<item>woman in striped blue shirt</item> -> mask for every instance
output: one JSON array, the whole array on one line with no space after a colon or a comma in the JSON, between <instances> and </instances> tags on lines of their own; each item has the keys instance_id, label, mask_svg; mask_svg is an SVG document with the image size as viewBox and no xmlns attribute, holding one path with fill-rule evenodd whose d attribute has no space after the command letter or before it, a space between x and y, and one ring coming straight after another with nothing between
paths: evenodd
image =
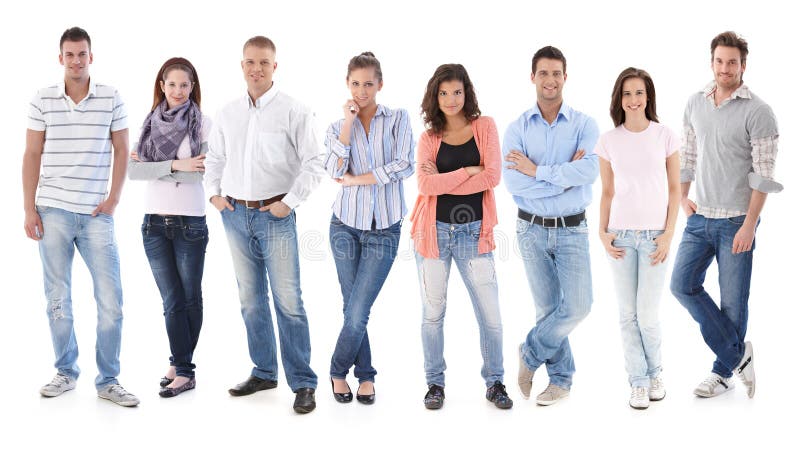
<instances>
[{"instance_id":1,"label":"woman in striped blue shirt","mask_svg":"<svg viewBox=\"0 0 800 462\"><path fill-rule=\"evenodd\" d=\"M370 311L396 257L402 219L406 212L402 181L413 173L413 142L408 113L402 109L390 109L376 103L376 96L383 84L380 63L371 52L365 52L350 59L346 81L352 97L343 104L344 118L331 124L327 131L325 168L342 187L334 203L330 227L330 241L343 297L344 320L331 361L330 375L335 399L342 403L352 402L353 394L345 379L352 365L359 382L356 399L363 404L373 404L375 399L374 380L376 372L372 365L367 326Z\"/></svg>"}]
</instances>

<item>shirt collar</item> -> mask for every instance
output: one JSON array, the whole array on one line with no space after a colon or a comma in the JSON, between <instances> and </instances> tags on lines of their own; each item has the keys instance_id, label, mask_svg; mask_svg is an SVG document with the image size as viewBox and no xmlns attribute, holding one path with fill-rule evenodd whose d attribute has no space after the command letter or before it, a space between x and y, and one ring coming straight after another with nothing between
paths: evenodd
<instances>
[{"instance_id":1,"label":"shirt collar","mask_svg":"<svg viewBox=\"0 0 800 462\"><path fill-rule=\"evenodd\" d=\"M257 99L254 105L248 93L246 91L246 99L248 103L248 107L263 108L273 100L279 91L277 83L273 80L272 86L261 96Z\"/></svg>"},{"instance_id":2,"label":"shirt collar","mask_svg":"<svg viewBox=\"0 0 800 462\"><path fill-rule=\"evenodd\" d=\"M731 95L729 99L731 100L739 98L752 99L752 95L748 87L743 82ZM703 90L703 93L706 99L713 101L715 92L717 87L715 81L712 81L708 84L707 84Z\"/></svg>"},{"instance_id":3,"label":"shirt collar","mask_svg":"<svg viewBox=\"0 0 800 462\"><path fill-rule=\"evenodd\" d=\"M90 77L89 86L89 90L86 99L90 96L96 96L96 85L94 81L93 82ZM66 98L68 97L66 93L65 85L65 81L62 80L59 84L58 88L62 97Z\"/></svg>"},{"instance_id":4,"label":"shirt collar","mask_svg":"<svg viewBox=\"0 0 800 462\"><path fill-rule=\"evenodd\" d=\"M379 115L387 117L389 117L393 114L392 110L380 104L377 105L377 110L375 116L379 116Z\"/></svg>"},{"instance_id":5,"label":"shirt collar","mask_svg":"<svg viewBox=\"0 0 800 462\"><path fill-rule=\"evenodd\" d=\"M572 110L563 100L559 110L557 120L562 117L567 121L569 121L572 115ZM530 119L536 116L543 119L541 112L537 104L530 109L526 113L526 118Z\"/></svg>"}]
</instances>

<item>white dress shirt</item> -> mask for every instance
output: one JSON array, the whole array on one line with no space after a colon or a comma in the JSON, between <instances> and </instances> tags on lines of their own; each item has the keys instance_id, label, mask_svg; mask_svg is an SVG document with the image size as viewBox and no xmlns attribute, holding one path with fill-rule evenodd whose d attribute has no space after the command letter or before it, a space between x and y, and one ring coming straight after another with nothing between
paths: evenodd
<instances>
[{"instance_id":1,"label":"white dress shirt","mask_svg":"<svg viewBox=\"0 0 800 462\"><path fill-rule=\"evenodd\" d=\"M230 102L219 111L209 139L209 149L205 162L205 190L208 197L218 195L253 201L267 199L280 194L286 194L282 201L293 209L306 199L321 180L325 172L322 166L323 152L314 133L313 114L309 109L277 89L275 84L253 104L248 95Z\"/></svg>"}]
</instances>

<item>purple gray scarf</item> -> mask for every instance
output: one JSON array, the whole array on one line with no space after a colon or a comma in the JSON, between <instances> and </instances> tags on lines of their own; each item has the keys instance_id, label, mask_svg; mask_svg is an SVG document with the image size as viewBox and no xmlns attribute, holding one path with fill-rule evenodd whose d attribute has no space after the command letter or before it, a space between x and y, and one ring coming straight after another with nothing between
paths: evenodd
<instances>
[{"instance_id":1,"label":"purple gray scarf","mask_svg":"<svg viewBox=\"0 0 800 462\"><path fill-rule=\"evenodd\" d=\"M191 156L195 157L200 154L202 114L196 103L190 100L179 106L168 110L166 100L164 100L147 116L143 124L138 147L138 156L143 161L161 161L177 159L177 150L188 133L190 140Z\"/></svg>"}]
</instances>

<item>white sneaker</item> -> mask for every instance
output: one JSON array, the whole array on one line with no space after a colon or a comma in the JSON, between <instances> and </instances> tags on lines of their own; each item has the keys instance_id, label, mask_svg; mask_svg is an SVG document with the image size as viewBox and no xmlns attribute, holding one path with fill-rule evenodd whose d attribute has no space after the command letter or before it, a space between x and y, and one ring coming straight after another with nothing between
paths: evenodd
<instances>
[{"instance_id":1,"label":"white sneaker","mask_svg":"<svg viewBox=\"0 0 800 462\"><path fill-rule=\"evenodd\" d=\"M650 401L648 394L648 389L644 387L632 387L631 391L631 395L629 400L629 404L632 408L637 409L646 409L649 407Z\"/></svg>"},{"instance_id":2,"label":"white sneaker","mask_svg":"<svg viewBox=\"0 0 800 462\"><path fill-rule=\"evenodd\" d=\"M547 406L554 404L556 402L569 396L570 391L550 383L543 392L538 395L536 401L538 405Z\"/></svg>"},{"instance_id":3,"label":"white sneaker","mask_svg":"<svg viewBox=\"0 0 800 462\"><path fill-rule=\"evenodd\" d=\"M109 400L124 407L130 407L137 406L140 402L136 396L128 392L119 384L112 384L98 391L98 397Z\"/></svg>"},{"instance_id":4,"label":"white sneaker","mask_svg":"<svg viewBox=\"0 0 800 462\"><path fill-rule=\"evenodd\" d=\"M41 395L47 397L55 397L60 395L67 391L74 389L77 381L65 375L59 373L55 375L51 382L41 387L40 392Z\"/></svg>"},{"instance_id":5,"label":"white sneaker","mask_svg":"<svg viewBox=\"0 0 800 462\"><path fill-rule=\"evenodd\" d=\"M731 378L724 378L715 373L712 373L695 388L694 394L698 396L708 398L717 396L733 389L735 384Z\"/></svg>"},{"instance_id":6,"label":"white sneaker","mask_svg":"<svg viewBox=\"0 0 800 462\"><path fill-rule=\"evenodd\" d=\"M650 379L649 398L650 401L659 401L665 398L666 390L663 381L659 375Z\"/></svg>"},{"instance_id":7,"label":"white sneaker","mask_svg":"<svg viewBox=\"0 0 800 462\"><path fill-rule=\"evenodd\" d=\"M751 342L747 341L745 344L745 351L742 359L734 370L735 373L747 388L747 393L749 398L753 398L755 391L755 387L756 383L755 378L754 365L753 350Z\"/></svg>"}]
</instances>

